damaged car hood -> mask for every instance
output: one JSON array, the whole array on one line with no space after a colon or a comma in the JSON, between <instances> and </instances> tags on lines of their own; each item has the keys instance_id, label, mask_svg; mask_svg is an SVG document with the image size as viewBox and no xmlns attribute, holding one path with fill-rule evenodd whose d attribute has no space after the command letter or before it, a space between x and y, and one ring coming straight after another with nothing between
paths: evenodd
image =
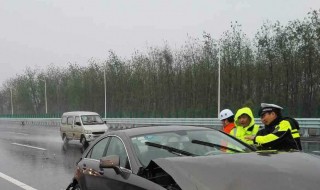
<instances>
[{"instance_id":1,"label":"damaged car hood","mask_svg":"<svg viewBox=\"0 0 320 190\"><path fill-rule=\"evenodd\" d=\"M318 189L320 185L320 159L316 156L300 152L284 152L286 153L268 154L250 153L228 154L209 156L160 158L154 160L149 164L148 168L153 167L159 167L172 177L177 184L184 190L233 190L246 190L250 189L269 190L279 190L288 189L292 190L311 189Z\"/></svg>"}]
</instances>

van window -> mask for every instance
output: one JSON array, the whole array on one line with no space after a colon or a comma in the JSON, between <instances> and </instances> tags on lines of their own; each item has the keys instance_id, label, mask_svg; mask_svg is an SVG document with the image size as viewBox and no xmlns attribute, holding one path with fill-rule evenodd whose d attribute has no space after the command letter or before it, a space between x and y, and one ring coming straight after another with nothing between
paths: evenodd
<instances>
[{"instance_id":1,"label":"van window","mask_svg":"<svg viewBox=\"0 0 320 190\"><path fill-rule=\"evenodd\" d=\"M82 115L81 118L83 125L91 125L98 124L102 124L104 123L100 116L98 115Z\"/></svg>"},{"instance_id":2,"label":"van window","mask_svg":"<svg viewBox=\"0 0 320 190\"><path fill-rule=\"evenodd\" d=\"M67 118L67 123L68 125L72 125L73 123L73 117L72 116Z\"/></svg>"},{"instance_id":3,"label":"van window","mask_svg":"<svg viewBox=\"0 0 320 190\"><path fill-rule=\"evenodd\" d=\"M78 122L80 122L80 118L81 117L77 116L75 118L75 123Z\"/></svg>"},{"instance_id":4,"label":"van window","mask_svg":"<svg viewBox=\"0 0 320 190\"><path fill-rule=\"evenodd\" d=\"M61 124L66 124L67 122L67 117L65 116L63 116L61 120Z\"/></svg>"}]
</instances>

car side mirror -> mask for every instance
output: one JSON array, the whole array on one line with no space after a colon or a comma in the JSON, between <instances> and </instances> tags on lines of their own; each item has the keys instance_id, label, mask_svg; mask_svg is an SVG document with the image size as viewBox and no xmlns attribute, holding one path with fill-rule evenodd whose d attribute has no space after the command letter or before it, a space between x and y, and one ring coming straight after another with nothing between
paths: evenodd
<instances>
[{"instance_id":1,"label":"car side mirror","mask_svg":"<svg viewBox=\"0 0 320 190\"><path fill-rule=\"evenodd\" d=\"M102 157L100 160L100 168L113 168L117 174L120 174L121 173L120 164L120 159L119 155L109 155L111 156Z\"/></svg>"},{"instance_id":2,"label":"car side mirror","mask_svg":"<svg viewBox=\"0 0 320 190\"><path fill-rule=\"evenodd\" d=\"M81 123L79 121L75 123L77 126L81 126Z\"/></svg>"}]
</instances>

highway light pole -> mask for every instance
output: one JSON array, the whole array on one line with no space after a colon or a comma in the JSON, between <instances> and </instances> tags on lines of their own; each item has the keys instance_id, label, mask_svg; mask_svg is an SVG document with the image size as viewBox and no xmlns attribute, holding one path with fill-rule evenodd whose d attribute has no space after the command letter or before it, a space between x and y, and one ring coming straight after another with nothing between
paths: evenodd
<instances>
[{"instance_id":1,"label":"highway light pole","mask_svg":"<svg viewBox=\"0 0 320 190\"><path fill-rule=\"evenodd\" d=\"M104 118L106 118L106 72L104 67L104 94L105 98L104 109Z\"/></svg>"},{"instance_id":2,"label":"highway light pole","mask_svg":"<svg viewBox=\"0 0 320 190\"><path fill-rule=\"evenodd\" d=\"M11 115L13 115L13 103L12 92L12 88L10 87L11 101Z\"/></svg>"},{"instance_id":3,"label":"highway light pole","mask_svg":"<svg viewBox=\"0 0 320 190\"><path fill-rule=\"evenodd\" d=\"M45 89L44 87L45 93L45 112L47 115L47 90L46 83L46 79L39 79L43 81L44 81L44 85Z\"/></svg>"},{"instance_id":4,"label":"highway light pole","mask_svg":"<svg viewBox=\"0 0 320 190\"><path fill-rule=\"evenodd\" d=\"M221 71L220 66L220 56L221 58L220 49L220 44L219 42L219 46L218 49L219 47L218 51L219 49L218 54L218 101L217 99L218 105L218 111L217 113L219 119L220 105L220 69Z\"/></svg>"},{"instance_id":5,"label":"highway light pole","mask_svg":"<svg viewBox=\"0 0 320 190\"><path fill-rule=\"evenodd\" d=\"M46 115L47 113L47 93L46 80L44 80L45 84L45 103Z\"/></svg>"}]
</instances>

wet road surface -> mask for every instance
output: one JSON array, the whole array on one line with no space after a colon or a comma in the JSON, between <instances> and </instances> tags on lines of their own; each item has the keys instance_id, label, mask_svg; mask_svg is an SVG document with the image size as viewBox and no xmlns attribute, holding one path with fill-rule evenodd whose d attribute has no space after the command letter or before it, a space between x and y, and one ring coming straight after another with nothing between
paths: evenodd
<instances>
[{"instance_id":1,"label":"wet road surface","mask_svg":"<svg viewBox=\"0 0 320 190\"><path fill-rule=\"evenodd\" d=\"M31 189L44 190L58 190L65 189L71 181L76 163L79 159L82 153L82 147L80 143L76 142L71 142L67 145L64 145L60 137L59 128L55 127L24 126L16 125L0 124L0 153L1 157L0 162L0 189L11 190Z\"/></svg>"}]
</instances>

